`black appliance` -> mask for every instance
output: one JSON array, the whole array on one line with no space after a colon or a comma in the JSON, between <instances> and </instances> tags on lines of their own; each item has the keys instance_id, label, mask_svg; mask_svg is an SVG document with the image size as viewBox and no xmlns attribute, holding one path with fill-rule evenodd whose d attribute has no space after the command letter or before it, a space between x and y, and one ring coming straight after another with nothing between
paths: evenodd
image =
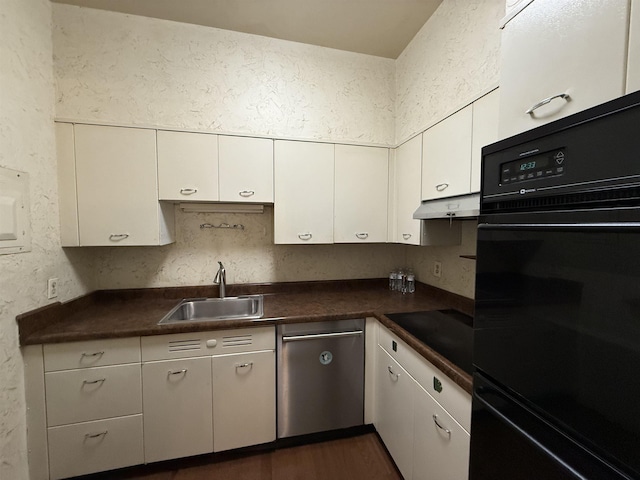
<instances>
[{"instance_id":1,"label":"black appliance","mask_svg":"<svg viewBox=\"0 0 640 480\"><path fill-rule=\"evenodd\" d=\"M476 304L474 323L474 383L471 434L470 480L640 479L640 91L483 148L482 186L477 251Z\"/></svg>"}]
</instances>

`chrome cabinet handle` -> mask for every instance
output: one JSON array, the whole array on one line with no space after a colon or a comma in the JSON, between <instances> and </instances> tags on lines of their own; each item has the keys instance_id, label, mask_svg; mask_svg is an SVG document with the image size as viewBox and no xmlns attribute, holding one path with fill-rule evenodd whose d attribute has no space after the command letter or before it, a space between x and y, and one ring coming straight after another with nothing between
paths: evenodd
<instances>
[{"instance_id":1,"label":"chrome cabinet handle","mask_svg":"<svg viewBox=\"0 0 640 480\"><path fill-rule=\"evenodd\" d=\"M356 233L356 237L360 239L365 239L369 237L368 233L364 232L360 232L362 233Z\"/></svg>"},{"instance_id":2,"label":"chrome cabinet handle","mask_svg":"<svg viewBox=\"0 0 640 480\"><path fill-rule=\"evenodd\" d=\"M89 385L96 384L100 383L100 384L106 381L106 378L101 378L99 379L90 381L86 380L83 380L83 385Z\"/></svg>"},{"instance_id":3,"label":"chrome cabinet handle","mask_svg":"<svg viewBox=\"0 0 640 480\"><path fill-rule=\"evenodd\" d=\"M129 234L125 233L123 234L110 234L109 239L113 241L118 241L123 240L129 237Z\"/></svg>"},{"instance_id":4,"label":"chrome cabinet handle","mask_svg":"<svg viewBox=\"0 0 640 480\"><path fill-rule=\"evenodd\" d=\"M411 238L412 234L408 233L403 233L405 234L402 234L404 240L407 240Z\"/></svg>"},{"instance_id":5,"label":"chrome cabinet handle","mask_svg":"<svg viewBox=\"0 0 640 480\"><path fill-rule=\"evenodd\" d=\"M246 198L246 197L250 197L254 195L255 193L255 191L251 190L244 190L239 192L239 195Z\"/></svg>"},{"instance_id":6,"label":"chrome cabinet handle","mask_svg":"<svg viewBox=\"0 0 640 480\"><path fill-rule=\"evenodd\" d=\"M81 353L81 357L94 357L101 356L106 352L102 351L97 351L99 352L89 353L83 352Z\"/></svg>"},{"instance_id":7,"label":"chrome cabinet handle","mask_svg":"<svg viewBox=\"0 0 640 480\"><path fill-rule=\"evenodd\" d=\"M391 366L388 366L388 371L393 378L394 376L396 380L398 380L400 375L400 373L394 373Z\"/></svg>"},{"instance_id":8,"label":"chrome cabinet handle","mask_svg":"<svg viewBox=\"0 0 640 480\"><path fill-rule=\"evenodd\" d=\"M549 103L553 100L557 98L561 98L568 102L572 99L569 94L565 93L561 93L547 98L542 100L531 107L525 111L525 115L526 114L532 115L534 111L540 107Z\"/></svg>"},{"instance_id":9,"label":"chrome cabinet handle","mask_svg":"<svg viewBox=\"0 0 640 480\"><path fill-rule=\"evenodd\" d=\"M442 192L443 191L447 188L448 188L449 184L447 183L442 183L435 186L435 187L438 192Z\"/></svg>"},{"instance_id":10,"label":"chrome cabinet handle","mask_svg":"<svg viewBox=\"0 0 640 480\"><path fill-rule=\"evenodd\" d=\"M182 195L191 195L197 193L198 189L196 188L182 188L181 187L180 192Z\"/></svg>"},{"instance_id":11,"label":"chrome cabinet handle","mask_svg":"<svg viewBox=\"0 0 640 480\"><path fill-rule=\"evenodd\" d=\"M312 238L312 234L310 233L304 233L302 234L298 234L298 238L305 241L308 240L309 240Z\"/></svg>"},{"instance_id":12,"label":"chrome cabinet handle","mask_svg":"<svg viewBox=\"0 0 640 480\"><path fill-rule=\"evenodd\" d=\"M251 367L253 366L253 362L247 362L249 363L237 364L235 366L236 369L243 368Z\"/></svg>"},{"instance_id":13,"label":"chrome cabinet handle","mask_svg":"<svg viewBox=\"0 0 640 480\"><path fill-rule=\"evenodd\" d=\"M327 338L348 337L353 336L359 336L363 334L363 330L355 330L353 331L340 332L328 333L319 333L315 334L299 335L283 336L281 341L286 342L301 341L318 339Z\"/></svg>"},{"instance_id":14,"label":"chrome cabinet handle","mask_svg":"<svg viewBox=\"0 0 640 480\"><path fill-rule=\"evenodd\" d=\"M179 370L173 371L168 371L168 376L176 375L185 374L187 373L188 369L183 369Z\"/></svg>"},{"instance_id":15,"label":"chrome cabinet handle","mask_svg":"<svg viewBox=\"0 0 640 480\"><path fill-rule=\"evenodd\" d=\"M434 422L438 428L442 430L450 437L451 437L451 430L448 429L442 426L439 422L436 414L434 414L432 415Z\"/></svg>"},{"instance_id":16,"label":"chrome cabinet handle","mask_svg":"<svg viewBox=\"0 0 640 480\"><path fill-rule=\"evenodd\" d=\"M102 437L106 436L108 434L108 430L105 430L105 431L97 433L90 434L90 433L85 434L85 439L91 439L95 438Z\"/></svg>"}]
</instances>

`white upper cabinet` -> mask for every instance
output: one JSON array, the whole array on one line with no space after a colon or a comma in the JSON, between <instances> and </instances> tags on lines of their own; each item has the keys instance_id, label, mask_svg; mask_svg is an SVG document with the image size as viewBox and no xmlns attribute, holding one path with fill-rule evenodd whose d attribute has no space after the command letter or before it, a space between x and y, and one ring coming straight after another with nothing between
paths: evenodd
<instances>
[{"instance_id":1,"label":"white upper cabinet","mask_svg":"<svg viewBox=\"0 0 640 480\"><path fill-rule=\"evenodd\" d=\"M472 139L471 162L471 181L470 192L479 192L481 187L481 170L482 148L485 146L495 142L499 139L498 133L499 105L499 89L496 89L479 99L473 103L473 120Z\"/></svg>"},{"instance_id":2,"label":"white upper cabinet","mask_svg":"<svg viewBox=\"0 0 640 480\"><path fill-rule=\"evenodd\" d=\"M152 245L161 245L173 242L173 207L167 209L158 202L156 151L156 130L87 125L75 125L75 150L79 235L79 246Z\"/></svg>"},{"instance_id":3,"label":"white upper cabinet","mask_svg":"<svg viewBox=\"0 0 640 480\"><path fill-rule=\"evenodd\" d=\"M219 201L218 182L218 135L158 130L157 134L158 150L158 172L159 200L182 201Z\"/></svg>"},{"instance_id":4,"label":"white upper cabinet","mask_svg":"<svg viewBox=\"0 0 640 480\"><path fill-rule=\"evenodd\" d=\"M288 141L275 141L275 177L274 236L276 244L333 243L334 181L334 144Z\"/></svg>"},{"instance_id":5,"label":"white upper cabinet","mask_svg":"<svg viewBox=\"0 0 640 480\"><path fill-rule=\"evenodd\" d=\"M640 90L640 0L631 0L631 9L630 32L628 56L627 81L626 93L630 93L635 91Z\"/></svg>"},{"instance_id":6,"label":"white upper cabinet","mask_svg":"<svg viewBox=\"0 0 640 480\"><path fill-rule=\"evenodd\" d=\"M470 193L471 159L472 131L472 106L469 105L425 131L423 135L422 162L422 200L429 200Z\"/></svg>"},{"instance_id":7,"label":"white upper cabinet","mask_svg":"<svg viewBox=\"0 0 640 480\"><path fill-rule=\"evenodd\" d=\"M420 204L421 196L421 173L422 151L422 136L418 135L400 146L396 149L395 168L395 217L396 221L395 236L395 242L416 245L420 245L421 239L421 221L413 219L413 214Z\"/></svg>"},{"instance_id":8,"label":"white upper cabinet","mask_svg":"<svg viewBox=\"0 0 640 480\"><path fill-rule=\"evenodd\" d=\"M387 238L388 170L388 148L341 145L335 145L335 201L334 242L339 243L347 243L386 242Z\"/></svg>"},{"instance_id":9,"label":"white upper cabinet","mask_svg":"<svg viewBox=\"0 0 640 480\"><path fill-rule=\"evenodd\" d=\"M623 95L627 60L627 38L629 14L629 0L535 0L520 12L505 26L502 36L502 62L500 88L500 111L499 132L501 139L577 112Z\"/></svg>"},{"instance_id":10,"label":"white upper cabinet","mask_svg":"<svg viewBox=\"0 0 640 480\"><path fill-rule=\"evenodd\" d=\"M231 136L219 136L219 173L220 201L227 202L244 202L273 203L274 199L273 188L273 140L269 139Z\"/></svg>"}]
</instances>

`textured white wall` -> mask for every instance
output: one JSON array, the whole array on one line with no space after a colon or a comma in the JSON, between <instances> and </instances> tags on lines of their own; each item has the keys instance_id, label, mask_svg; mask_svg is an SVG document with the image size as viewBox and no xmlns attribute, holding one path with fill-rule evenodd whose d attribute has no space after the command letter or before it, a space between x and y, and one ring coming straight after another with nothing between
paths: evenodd
<instances>
[{"instance_id":1,"label":"textured white wall","mask_svg":"<svg viewBox=\"0 0 640 480\"><path fill-rule=\"evenodd\" d=\"M396 61L396 99L395 140L400 144L417 132L421 132L432 123L468 103L476 96L499 82L500 38L499 21L504 16L505 0L444 0L433 16L429 19Z\"/></svg>"},{"instance_id":2,"label":"textured white wall","mask_svg":"<svg viewBox=\"0 0 640 480\"><path fill-rule=\"evenodd\" d=\"M49 0L2 0L0 7L0 31L3 37L0 46L0 166L27 172L30 176L30 211L32 234L32 252L0 256L0 370L0 479L28 479L26 452L24 391L23 386L23 365L18 344L18 334L15 316L52 302L46 298L47 278L59 277L60 300L67 300L91 290L91 265L86 252L72 252L66 256L60 247L58 217L55 149L53 123L54 92L52 69L51 9Z\"/></svg>"},{"instance_id":3,"label":"textured white wall","mask_svg":"<svg viewBox=\"0 0 640 480\"><path fill-rule=\"evenodd\" d=\"M394 60L387 59L212 28L58 4L54 4L54 48L57 95L56 116L61 118L140 125L149 125L209 131L382 144L392 144L394 119Z\"/></svg>"}]
</instances>

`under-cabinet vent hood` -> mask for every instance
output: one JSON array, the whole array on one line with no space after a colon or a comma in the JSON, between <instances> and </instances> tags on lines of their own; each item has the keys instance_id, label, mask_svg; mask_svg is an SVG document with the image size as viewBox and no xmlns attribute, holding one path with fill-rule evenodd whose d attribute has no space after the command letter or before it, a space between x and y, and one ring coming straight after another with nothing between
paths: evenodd
<instances>
[{"instance_id":1,"label":"under-cabinet vent hood","mask_svg":"<svg viewBox=\"0 0 640 480\"><path fill-rule=\"evenodd\" d=\"M465 195L434 200L423 201L417 210L413 214L414 219L462 218L470 218L479 216L480 193Z\"/></svg>"}]
</instances>

